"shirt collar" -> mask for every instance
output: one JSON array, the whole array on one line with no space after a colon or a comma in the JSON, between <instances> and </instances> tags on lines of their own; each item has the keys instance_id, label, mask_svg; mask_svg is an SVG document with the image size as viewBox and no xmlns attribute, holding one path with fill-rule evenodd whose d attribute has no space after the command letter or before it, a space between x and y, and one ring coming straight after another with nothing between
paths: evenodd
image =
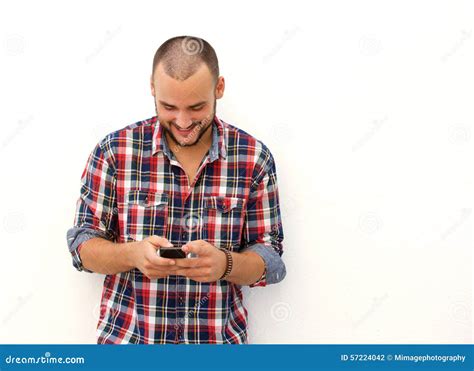
<instances>
[{"instance_id":1,"label":"shirt collar","mask_svg":"<svg viewBox=\"0 0 474 371\"><path fill-rule=\"evenodd\" d=\"M226 158L227 152L225 132L223 122L215 115L212 125L212 142L209 151L210 163L216 160L220 157L224 159ZM155 116L151 119L155 127L153 135L152 154L153 155L162 151L171 161L172 156L172 152L170 151L166 137L163 132L163 128L159 123L157 116Z\"/></svg>"}]
</instances>

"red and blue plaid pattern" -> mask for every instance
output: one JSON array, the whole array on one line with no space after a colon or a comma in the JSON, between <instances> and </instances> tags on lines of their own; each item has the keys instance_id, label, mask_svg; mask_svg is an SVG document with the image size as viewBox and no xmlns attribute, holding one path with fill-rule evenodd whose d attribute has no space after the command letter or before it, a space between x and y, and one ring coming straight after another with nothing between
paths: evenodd
<instances>
[{"instance_id":1,"label":"red and blue plaid pattern","mask_svg":"<svg viewBox=\"0 0 474 371\"><path fill-rule=\"evenodd\" d=\"M77 202L74 226L68 232L68 242L75 268L90 272L82 266L79 252L83 242L89 238L99 236L117 242L139 241L150 235L164 236L178 247L189 241L201 239L234 252L250 249L260 254L266 263L266 276L249 287L262 286L280 281L285 276L284 265L281 260L283 233L280 214L275 163L267 147L247 133L215 117L212 128L213 142L195 177L190 185L187 176L169 147L158 119L154 116L109 134L95 146L89 157L81 179L81 195ZM105 276L97 332L97 343L247 343L247 310L244 306L241 286L222 280L206 283L199 282L177 275L151 280L136 268L129 271Z\"/></svg>"}]
</instances>

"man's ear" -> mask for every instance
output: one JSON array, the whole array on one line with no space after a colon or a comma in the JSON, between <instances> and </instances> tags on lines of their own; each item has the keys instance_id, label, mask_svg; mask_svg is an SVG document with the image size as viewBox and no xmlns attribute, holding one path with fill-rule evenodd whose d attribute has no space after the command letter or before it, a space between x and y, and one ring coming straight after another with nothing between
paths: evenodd
<instances>
[{"instance_id":1,"label":"man's ear","mask_svg":"<svg viewBox=\"0 0 474 371\"><path fill-rule=\"evenodd\" d=\"M154 85L153 76L151 76L150 81L151 92L152 96L155 96L155 87Z\"/></svg>"},{"instance_id":2,"label":"man's ear","mask_svg":"<svg viewBox=\"0 0 474 371\"><path fill-rule=\"evenodd\" d=\"M220 76L218 79L216 86L216 90L215 93L216 99L218 99L222 98L224 93L225 87L225 81L223 76Z\"/></svg>"}]
</instances>

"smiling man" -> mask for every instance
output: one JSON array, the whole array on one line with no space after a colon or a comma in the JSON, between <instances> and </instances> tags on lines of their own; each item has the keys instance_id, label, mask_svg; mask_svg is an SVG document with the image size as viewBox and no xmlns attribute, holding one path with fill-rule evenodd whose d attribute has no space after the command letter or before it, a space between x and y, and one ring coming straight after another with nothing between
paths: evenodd
<instances>
[{"instance_id":1,"label":"smiling man","mask_svg":"<svg viewBox=\"0 0 474 371\"><path fill-rule=\"evenodd\" d=\"M168 40L160 46L154 57L151 78L151 88L157 116L131 124L109 134L98 143L90 154L81 179L81 193L76 205L74 226L67 231L67 242L76 270L105 274L97 333L97 343L247 343L247 310L243 304L242 286L257 287L280 282L287 273L281 257L283 253L283 231L281 221L275 162L270 151L263 143L244 131L216 117L216 100L223 96L225 84L223 77L219 75L218 59L212 46L203 39L187 36L180 36ZM179 248L187 258L169 258L160 256L169 247Z\"/></svg>"}]
</instances>

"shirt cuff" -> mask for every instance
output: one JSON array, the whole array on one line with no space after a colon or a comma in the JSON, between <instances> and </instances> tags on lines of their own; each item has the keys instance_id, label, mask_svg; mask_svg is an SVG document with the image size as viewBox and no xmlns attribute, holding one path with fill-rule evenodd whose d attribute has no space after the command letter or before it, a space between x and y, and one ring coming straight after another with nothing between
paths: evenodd
<instances>
[{"instance_id":1,"label":"shirt cuff","mask_svg":"<svg viewBox=\"0 0 474 371\"><path fill-rule=\"evenodd\" d=\"M265 286L269 284L274 284L279 282L283 280L286 275L286 268L284 263L280 256L274 249L271 245L267 245L258 243L247 247L240 251L242 252L247 251L252 251L256 253L261 256L264 261L266 269L265 268L264 274L258 281L248 286L250 287L261 286Z\"/></svg>"},{"instance_id":2,"label":"shirt cuff","mask_svg":"<svg viewBox=\"0 0 474 371\"><path fill-rule=\"evenodd\" d=\"M82 261L79 254L82 244L88 240L92 238L99 237L107 239L106 234L101 231L83 227L72 227L67 232L67 241L70 254L71 252L73 265L78 271L84 271L90 273L94 273L83 266Z\"/></svg>"}]
</instances>

